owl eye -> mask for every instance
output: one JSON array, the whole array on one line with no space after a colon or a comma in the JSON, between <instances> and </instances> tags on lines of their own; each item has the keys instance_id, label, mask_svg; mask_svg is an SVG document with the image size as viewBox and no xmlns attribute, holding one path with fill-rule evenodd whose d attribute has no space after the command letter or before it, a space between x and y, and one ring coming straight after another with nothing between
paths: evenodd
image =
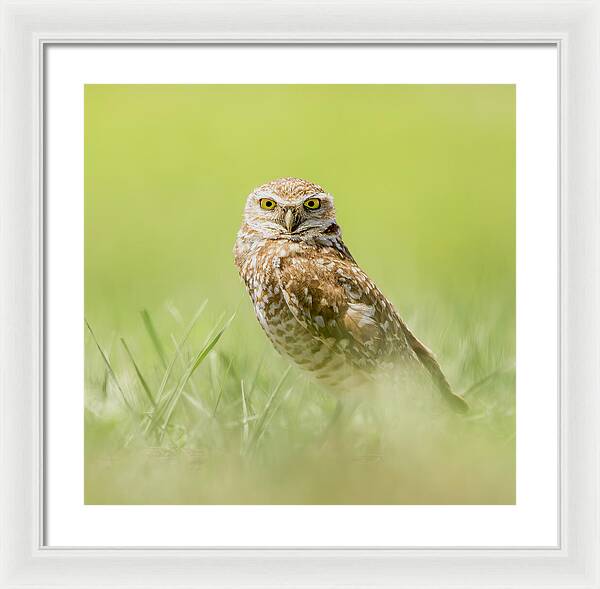
<instances>
[{"instance_id":1,"label":"owl eye","mask_svg":"<svg viewBox=\"0 0 600 589\"><path fill-rule=\"evenodd\" d=\"M306 200L303 202L305 208L312 210L316 210L320 208L321 204L321 200L317 198L310 198Z\"/></svg>"},{"instance_id":2,"label":"owl eye","mask_svg":"<svg viewBox=\"0 0 600 589\"><path fill-rule=\"evenodd\" d=\"M267 210L271 210L275 208L276 204L272 199L265 198L261 198L263 199L260 199L260 205L262 209Z\"/></svg>"}]
</instances>

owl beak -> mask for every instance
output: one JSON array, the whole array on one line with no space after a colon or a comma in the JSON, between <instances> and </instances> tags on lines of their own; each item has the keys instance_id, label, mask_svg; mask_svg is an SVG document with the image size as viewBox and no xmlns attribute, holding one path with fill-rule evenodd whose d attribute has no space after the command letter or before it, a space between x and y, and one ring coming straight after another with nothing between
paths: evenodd
<instances>
[{"instance_id":1,"label":"owl beak","mask_svg":"<svg viewBox=\"0 0 600 589\"><path fill-rule=\"evenodd\" d=\"M284 220L285 224L286 227L289 233L292 233L295 228L295 220L293 212L291 209L288 209L285 214Z\"/></svg>"}]
</instances>

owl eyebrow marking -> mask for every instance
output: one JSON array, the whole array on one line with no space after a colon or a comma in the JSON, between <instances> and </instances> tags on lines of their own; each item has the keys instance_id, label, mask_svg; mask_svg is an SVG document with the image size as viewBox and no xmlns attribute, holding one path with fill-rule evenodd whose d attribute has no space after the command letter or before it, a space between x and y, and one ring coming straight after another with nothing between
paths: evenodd
<instances>
[{"instance_id":1,"label":"owl eyebrow marking","mask_svg":"<svg viewBox=\"0 0 600 589\"><path fill-rule=\"evenodd\" d=\"M298 205L303 203L307 200L313 198L318 198L322 200L326 199L329 195L325 193L321 192L315 192L317 193L308 194L304 195L298 199L297 199L291 203L295 205L298 204Z\"/></svg>"},{"instance_id":2,"label":"owl eyebrow marking","mask_svg":"<svg viewBox=\"0 0 600 589\"><path fill-rule=\"evenodd\" d=\"M263 198L268 198L273 200L279 204L283 204L287 206L302 205L307 199L314 198L319 198L322 200L330 198L330 194L323 192L308 193L294 200L283 199L273 191L267 191L261 190L253 193L255 197L259 200Z\"/></svg>"},{"instance_id":3,"label":"owl eyebrow marking","mask_svg":"<svg viewBox=\"0 0 600 589\"><path fill-rule=\"evenodd\" d=\"M276 194L273 192L263 191L259 191L261 192L255 192L254 195L255 196L260 199L261 198L268 198L274 200L278 203L278 198Z\"/></svg>"}]
</instances>

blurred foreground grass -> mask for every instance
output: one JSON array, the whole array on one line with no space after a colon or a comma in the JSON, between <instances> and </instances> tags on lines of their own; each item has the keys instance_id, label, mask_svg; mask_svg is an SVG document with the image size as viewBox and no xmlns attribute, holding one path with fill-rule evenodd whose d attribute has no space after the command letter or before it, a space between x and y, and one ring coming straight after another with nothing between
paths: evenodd
<instances>
[{"instance_id":1,"label":"blurred foreground grass","mask_svg":"<svg viewBox=\"0 0 600 589\"><path fill-rule=\"evenodd\" d=\"M463 342L449 375L461 374L459 383L473 408L467 417L455 415L444 406L434 413L408 405L396 391L375 392L363 399L349 419L334 423L336 400L278 357L266 341L249 341L240 322L222 320L211 326L200 314L186 325L173 306L156 321L146 311L140 315L139 328L127 338L114 337L108 342L98 342L89 329L86 338L86 503L120 503L395 504L481 504L513 503L515 499L514 377L509 349L503 349L497 331L502 319L475 325L463 316L437 345L450 346L455 337Z\"/></svg>"},{"instance_id":2,"label":"blurred foreground grass","mask_svg":"<svg viewBox=\"0 0 600 589\"><path fill-rule=\"evenodd\" d=\"M512 85L407 86L399 85L202 86L88 85L85 91L85 316L94 334L85 329L85 503L513 503L515 499L515 93ZM289 174L319 182L336 197L338 219L351 252L421 339L434 350L455 390L467 393L473 411L465 418L445 413L430 414L406 404L392 391L375 394L361 403L350 419L329 430L337 402L278 357L260 330L232 262L231 252L247 193L256 185ZM235 317L211 350L205 348L236 311ZM208 301L186 340L185 335L203 301Z\"/></svg>"}]
</instances>

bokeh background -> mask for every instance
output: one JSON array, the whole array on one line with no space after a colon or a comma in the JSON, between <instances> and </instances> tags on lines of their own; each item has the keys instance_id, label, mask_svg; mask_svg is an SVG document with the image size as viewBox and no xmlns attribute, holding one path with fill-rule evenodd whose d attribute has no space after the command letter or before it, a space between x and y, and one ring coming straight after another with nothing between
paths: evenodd
<instances>
[{"instance_id":1,"label":"bokeh background","mask_svg":"<svg viewBox=\"0 0 600 589\"><path fill-rule=\"evenodd\" d=\"M515 89L513 85L87 85L85 89L85 213L86 427L86 503L515 503L514 371L515 331ZM355 258L385 293L418 336L433 349L455 390L466 394L473 409L467 418L432 415L399 405L391 394L361 405L349 422L331 429L336 400L294 370L272 350L257 323L232 261L232 250L247 194L257 185L280 176L298 176L317 182L334 195L344 238ZM191 362L234 311L234 320L178 390ZM149 428L162 396L173 400L167 420ZM203 302L205 308L184 343L187 328ZM174 362L165 385L161 384L173 358Z\"/></svg>"}]
</instances>

